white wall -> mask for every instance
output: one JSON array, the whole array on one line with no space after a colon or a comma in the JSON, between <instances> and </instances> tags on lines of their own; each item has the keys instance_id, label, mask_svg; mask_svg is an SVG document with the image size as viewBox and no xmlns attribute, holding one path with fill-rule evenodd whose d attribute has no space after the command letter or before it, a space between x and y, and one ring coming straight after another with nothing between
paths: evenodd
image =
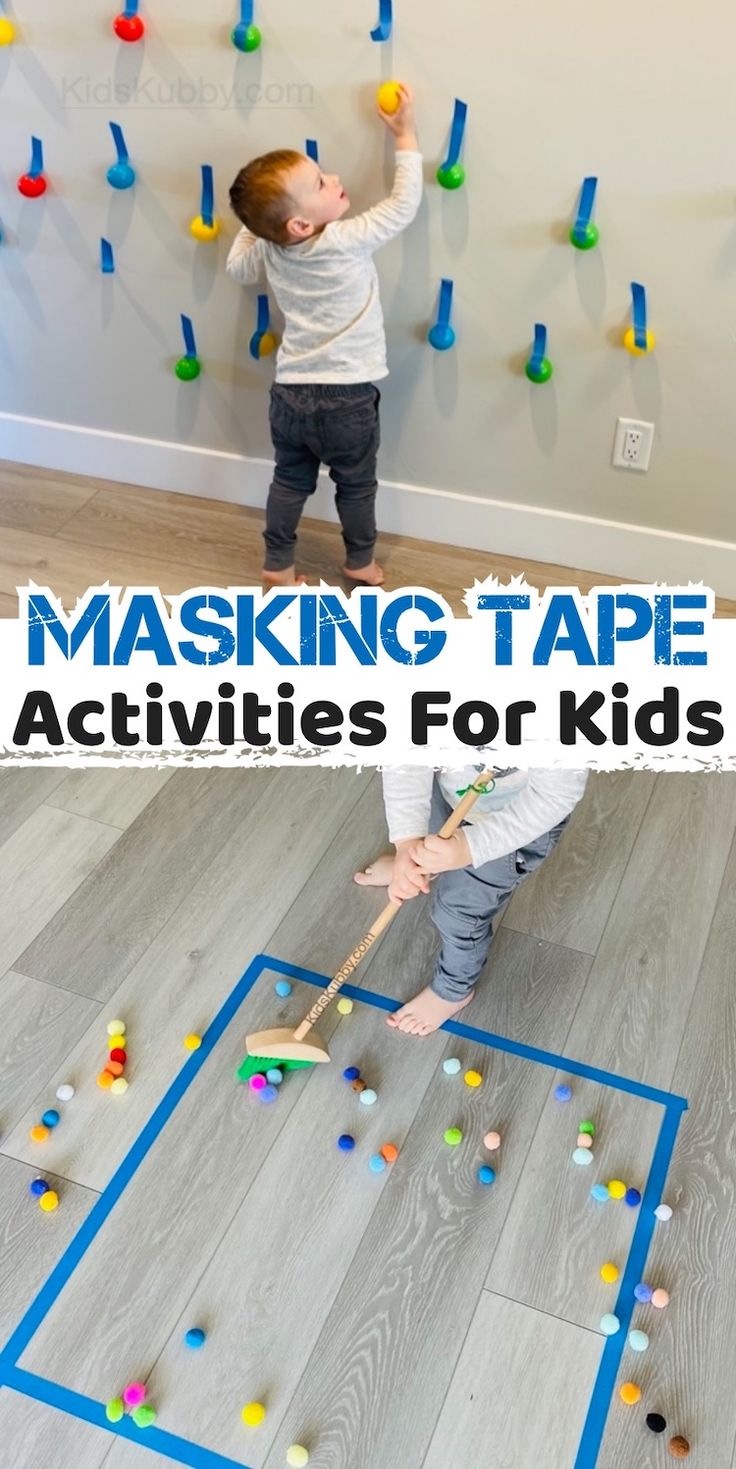
<instances>
[{"instance_id":1,"label":"white wall","mask_svg":"<svg viewBox=\"0 0 736 1469\"><path fill-rule=\"evenodd\" d=\"M358 208L378 197L390 178L390 153L371 105L381 76L403 76L415 86L429 184L420 216L410 233L383 253L380 262L392 371L383 399L383 478L699 538L736 542L733 397L736 350L736 90L733 86L736 14L729 0L698 6L669 1L514 0L513 4L395 0L394 43L384 47L369 40L378 0L255 0L263 50L241 58L227 41L236 0L143 0L147 37L143 46L123 46L111 32L116 0L13 0L19 41L0 52L0 116L3 142L0 187L0 410L26 416L261 458L270 453L265 406L273 360L254 364L247 353L255 300L229 284L222 267L235 222L228 217L227 188L238 167L257 152L318 137L323 165L342 173ZM652 468L647 476L625 475L609 467L614 425L619 413L656 421ZM434 184L434 168L443 155L455 94L469 102L465 189L450 195ZM634 360L618 344L626 322L631 278L644 282L659 348L651 358ZM564 242L584 174L599 174L600 247L581 255ZM187 226L198 207L200 162L213 162L224 232L216 246L195 245ZM172 88L202 83L231 95L233 85L270 87L270 99L253 106L187 106L165 101ZM424 338L443 273L454 276L457 348L439 356ZM128 194L114 194L104 177L113 155L107 120L121 121L140 180ZM193 316L205 372L197 385L180 385L173 375L182 309ZM42 202L21 200L14 179L27 165L32 131L43 137L52 189ZM534 389L519 373L536 319L548 322L552 384ZM99 235L115 242L119 270L112 280L98 273ZM110 102L113 87L139 79L143 102ZM103 440L105 471L115 477L117 449ZM8 420L0 451L14 452Z\"/></svg>"}]
</instances>

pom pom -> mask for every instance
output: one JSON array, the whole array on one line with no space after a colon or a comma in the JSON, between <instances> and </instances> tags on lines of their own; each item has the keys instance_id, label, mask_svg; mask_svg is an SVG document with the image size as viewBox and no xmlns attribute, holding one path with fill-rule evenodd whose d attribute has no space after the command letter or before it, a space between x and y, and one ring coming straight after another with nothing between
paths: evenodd
<instances>
[{"instance_id":1,"label":"pom pom","mask_svg":"<svg viewBox=\"0 0 736 1469\"><path fill-rule=\"evenodd\" d=\"M258 1402L251 1402L246 1404L242 1411L242 1419L245 1424L250 1427L256 1427L264 1420L266 1412L264 1405Z\"/></svg>"},{"instance_id":2,"label":"pom pom","mask_svg":"<svg viewBox=\"0 0 736 1469\"><path fill-rule=\"evenodd\" d=\"M640 1401L641 1397L641 1389L635 1383L627 1382L622 1385L620 1389L620 1396L623 1402L628 1405L634 1405Z\"/></svg>"},{"instance_id":3,"label":"pom pom","mask_svg":"<svg viewBox=\"0 0 736 1469\"><path fill-rule=\"evenodd\" d=\"M353 1000L344 996L337 1001L337 1011L342 1015L349 1015L355 1006Z\"/></svg>"},{"instance_id":4,"label":"pom pom","mask_svg":"<svg viewBox=\"0 0 736 1469\"><path fill-rule=\"evenodd\" d=\"M51 1212L55 1211L59 1203L59 1199L58 1195L54 1190L48 1189L39 1198L39 1206L45 1212Z\"/></svg>"},{"instance_id":5,"label":"pom pom","mask_svg":"<svg viewBox=\"0 0 736 1469\"><path fill-rule=\"evenodd\" d=\"M74 1087L69 1084L62 1084L57 1088L56 1095L57 1099L62 1102L67 1102L71 1100L75 1093Z\"/></svg>"},{"instance_id":6,"label":"pom pom","mask_svg":"<svg viewBox=\"0 0 736 1469\"><path fill-rule=\"evenodd\" d=\"M641 1353L647 1350L649 1343L649 1339L646 1333L640 1330L632 1330L629 1335L629 1346L636 1352Z\"/></svg>"},{"instance_id":7,"label":"pom pom","mask_svg":"<svg viewBox=\"0 0 736 1469\"><path fill-rule=\"evenodd\" d=\"M204 1345L206 1338L206 1334L204 1330L197 1327L187 1329L184 1340L187 1346L192 1349L199 1349Z\"/></svg>"},{"instance_id":8,"label":"pom pom","mask_svg":"<svg viewBox=\"0 0 736 1469\"><path fill-rule=\"evenodd\" d=\"M355 1140L351 1135L343 1134L338 1139L338 1148L343 1151L352 1151L355 1147Z\"/></svg>"},{"instance_id":9,"label":"pom pom","mask_svg":"<svg viewBox=\"0 0 736 1469\"><path fill-rule=\"evenodd\" d=\"M494 1151L500 1147L501 1139L499 1133L494 1131L491 1131L486 1134L483 1139L484 1145L489 1151Z\"/></svg>"},{"instance_id":10,"label":"pom pom","mask_svg":"<svg viewBox=\"0 0 736 1469\"><path fill-rule=\"evenodd\" d=\"M461 1142L463 1134L461 1130L457 1127L449 1127L444 1134L444 1141L449 1146L456 1146Z\"/></svg>"},{"instance_id":11,"label":"pom pom","mask_svg":"<svg viewBox=\"0 0 736 1469\"><path fill-rule=\"evenodd\" d=\"M274 987L276 995L282 998L288 997L292 991L292 985L287 979L278 979L275 984Z\"/></svg>"},{"instance_id":12,"label":"pom pom","mask_svg":"<svg viewBox=\"0 0 736 1469\"><path fill-rule=\"evenodd\" d=\"M480 1183L484 1185L490 1185L495 1181L496 1175L494 1169L487 1165L481 1165L478 1171L478 1178Z\"/></svg>"},{"instance_id":13,"label":"pom pom","mask_svg":"<svg viewBox=\"0 0 736 1469\"><path fill-rule=\"evenodd\" d=\"M652 1306L658 1309L665 1309L669 1304L670 1298L668 1292L663 1289L659 1288L654 1290L651 1299Z\"/></svg>"},{"instance_id":14,"label":"pom pom","mask_svg":"<svg viewBox=\"0 0 736 1469\"><path fill-rule=\"evenodd\" d=\"M665 1431L667 1426L665 1418L661 1414L654 1412L646 1414L646 1426L654 1433L659 1434Z\"/></svg>"},{"instance_id":15,"label":"pom pom","mask_svg":"<svg viewBox=\"0 0 736 1469\"><path fill-rule=\"evenodd\" d=\"M601 1277L605 1283L611 1284L617 1281L620 1273L618 1268L614 1263L607 1262L601 1267L600 1272Z\"/></svg>"},{"instance_id":16,"label":"pom pom","mask_svg":"<svg viewBox=\"0 0 736 1469\"><path fill-rule=\"evenodd\" d=\"M365 1088L360 1095L360 1102L365 1106L372 1106L377 1100L377 1093L372 1088Z\"/></svg>"},{"instance_id":17,"label":"pom pom","mask_svg":"<svg viewBox=\"0 0 736 1469\"><path fill-rule=\"evenodd\" d=\"M476 1070L471 1069L466 1072L464 1078L465 1084L471 1088L478 1088L482 1083L482 1075Z\"/></svg>"},{"instance_id":18,"label":"pom pom","mask_svg":"<svg viewBox=\"0 0 736 1469\"><path fill-rule=\"evenodd\" d=\"M608 1337L616 1334L620 1328L620 1320L612 1313L607 1313L601 1318L600 1325L600 1329L604 1335Z\"/></svg>"},{"instance_id":19,"label":"pom pom","mask_svg":"<svg viewBox=\"0 0 736 1469\"><path fill-rule=\"evenodd\" d=\"M134 1408L144 1403L147 1393L146 1386L141 1382L136 1381L127 1385L122 1394L124 1404L130 1408Z\"/></svg>"},{"instance_id":20,"label":"pom pom","mask_svg":"<svg viewBox=\"0 0 736 1469\"><path fill-rule=\"evenodd\" d=\"M461 1062L458 1058L452 1057L446 1059L443 1063L443 1071L449 1075L456 1075L461 1069Z\"/></svg>"},{"instance_id":21,"label":"pom pom","mask_svg":"<svg viewBox=\"0 0 736 1469\"><path fill-rule=\"evenodd\" d=\"M555 1087L555 1099L560 1102L569 1102L572 1097L572 1088L567 1084L561 1084Z\"/></svg>"}]
</instances>

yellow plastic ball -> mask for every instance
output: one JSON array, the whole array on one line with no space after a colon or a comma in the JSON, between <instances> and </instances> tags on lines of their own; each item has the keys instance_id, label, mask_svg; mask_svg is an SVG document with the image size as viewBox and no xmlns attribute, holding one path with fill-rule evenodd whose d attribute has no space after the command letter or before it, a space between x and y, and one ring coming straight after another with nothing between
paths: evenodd
<instances>
[{"instance_id":1,"label":"yellow plastic ball","mask_svg":"<svg viewBox=\"0 0 736 1469\"><path fill-rule=\"evenodd\" d=\"M213 241L218 237L221 227L221 221L214 215L212 225L208 225L200 215L191 220L190 231L193 237L199 242L209 242Z\"/></svg>"},{"instance_id":2,"label":"yellow plastic ball","mask_svg":"<svg viewBox=\"0 0 736 1469\"><path fill-rule=\"evenodd\" d=\"M118 1034L110 1037L109 1044L109 1049L111 1050L116 1048L125 1049L126 1047L126 1040L124 1034Z\"/></svg>"},{"instance_id":3,"label":"yellow plastic ball","mask_svg":"<svg viewBox=\"0 0 736 1469\"><path fill-rule=\"evenodd\" d=\"M97 1075L97 1083L100 1088L105 1090L110 1089L115 1078L113 1076L109 1071L105 1070Z\"/></svg>"},{"instance_id":4,"label":"yellow plastic ball","mask_svg":"<svg viewBox=\"0 0 736 1469\"><path fill-rule=\"evenodd\" d=\"M259 356L262 357L269 355L275 351L277 344L276 340L272 333L267 331L262 336L259 343Z\"/></svg>"},{"instance_id":5,"label":"yellow plastic ball","mask_svg":"<svg viewBox=\"0 0 736 1469\"><path fill-rule=\"evenodd\" d=\"M478 1088L482 1083L482 1075L475 1070L468 1070L465 1074L464 1078L466 1085L472 1088Z\"/></svg>"},{"instance_id":6,"label":"yellow plastic ball","mask_svg":"<svg viewBox=\"0 0 736 1469\"><path fill-rule=\"evenodd\" d=\"M623 1402L628 1405L634 1405L640 1401L641 1397L641 1389L635 1383L627 1382L622 1385L620 1389L620 1396Z\"/></svg>"},{"instance_id":7,"label":"yellow plastic ball","mask_svg":"<svg viewBox=\"0 0 736 1469\"><path fill-rule=\"evenodd\" d=\"M634 355L645 355L654 350L656 343L656 339L654 333L648 329L646 332L646 348L641 348L636 344L633 326L629 326L624 333L623 343L626 349Z\"/></svg>"},{"instance_id":8,"label":"yellow plastic ball","mask_svg":"<svg viewBox=\"0 0 736 1469\"><path fill-rule=\"evenodd\" d=\"M266 1412L264 1405L257 1402L249 1402L242 1410L242 1420L247 1426L256 1427L264 1420Z\"/></svg>"},{"instance_id":9,"label":"yellow plastic ball","mask_svg":"<svg viewBox=\"0 0 736 1469\"><path fill-rule=\"evenodd\" d=\"M124 1020L114 1019L107 1023L106 1029L108 1036L112 1036L125 1035L126 1027Z\"/></svg>"},{"instance_id":10,"label":"yellow plastic ball","mask_svg":"<svg viewBox=\"0 0 736 1469\"><path fill-rule=\"evenodd\" d=\"M615 1200L620 1200L624 1198L627 1190L625 1183L619 1180L614 1180L608 1183L609 1196Z\"/></svg>"},{"instance_id":11,"label":"yellow plastic ball","mask_svg":"<svg viewBox=\"0 0 736 1469\"><path fill-rule=\"evenodd\" d=\"M614 1283L618 1280L620 1272L617 1266L612 1263L604 1263L600 1271L601 1278L607 1283Z\"/></svg>"},{"instance_id":12,"label":"yellow plastic ball","mask_svg":"<svg viewBox=\"0 0 736 1469\"><path fill-rule=\"evenodd\" d=\"M49 1128L42 1124L36 1124L30 1131L30 1138L35 1142L43 1142L49 1137Z\"/></svg>"},{"instance_id":13,"label":"yellow plastic ball","mask_svg":"<svg viewBox=\"0 0 736 1469\"><path fill-rule=\"evenodd\" d=\"M389 116L397 112L401 102L400 84L393 80L383 83L379 88L377 94L377 102L380 109Z\"/></svg>"},{"instance_id":14,"label":"yellow plastic ball","mask_svg":"<svg viewBox=\"0 0 736 1469\"><path fill-rule=\"evenodd\" d=\"M186 1050L192 1052L198 1049L202 1043L201 1036L190 1032L184 1039L183 1043Z\"/></svg>"},{"instance_id":15,"label":"yellow plastic ball","mask_svg":"<svg viewBox=\"0 0 736 1469\"><path fill-rule=\"evenodd\" d=\"M52 1212L58 1207L59 1201L58 1194L53 1190L47 1190L39 1199L39 1207L45 1212Z\"/></svg>"},{"instance_id":16,"label":"yellow plastic ball","mask_svg":"<svg viewBox=\"0 0 736 1469\"><path fill-rule=\"evenodd\" d=\"M352 1000L346 997L341 997L337 1003L337 1009L340 1014L347 1015L351 1013L354 1006Z\"/></svg>"},{"instance_id":17,"label":"yellow plastic ball","mask_svg":"<svg viewBox=\"0 0 736 1469\"><path fill-rule=\"evenodd\" d=\"M0 17L0 46L11 45L15 38L15 29L11 21L5 17Z\"/></svg>"},{"instance_id":18,"label":"yellow plastic ball","mask_svg":"<svg viewBox=\"0 0 736 1469\"><path fill-rule=\"evenodd\" d=\"M111 1094L118 1096L123 1094L127 1091L129 1084L127 1080L123 1076L119 1076L113 1080L110 1088Z\"/></svg>"}]
</instances>

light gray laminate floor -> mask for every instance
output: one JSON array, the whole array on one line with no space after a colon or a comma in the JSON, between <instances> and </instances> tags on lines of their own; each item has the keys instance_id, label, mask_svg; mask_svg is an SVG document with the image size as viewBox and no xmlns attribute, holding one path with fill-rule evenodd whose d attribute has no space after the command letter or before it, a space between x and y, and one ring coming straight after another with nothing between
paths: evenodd
<instances>
[{"instance_id":1,"label":"light gray laminate floor","mask_svg":"<svg viewBox=\"0 0 736 1469\"><path fill-rule=\"evenodd\" d=\"M287 1077L275 1106L265 1107L233 1079L247 1029L299 1019L315 992L303 984L278 1001L268 968L207 1059L20 1360L21 1367L101 1402L144 1375L162 1428L253 1469L281 1469L289 1443L307 1442L313 1469L572 1469L604 1342L598 1322L616 1296L598 1277L604 1259L624 1264L637 1216L620 1205L595 1206L588 1197L594 1176L644 1182L662 1115L657 1105L579 1079L569 1108L552 1098L559 1072L445 1033L422 1042L390 1034L375 1006L323 1017L333 1064ZM384 846L385 829L376 775L318 771L0 772L0 1326L4 1342L185 1062L184 1034L204 1030L253 956L262 953L331 973L382 906L384 894L352 885L351 873ZM646 1275L672 1293L668 1311L636 1310L652 1341L644 1359L625 1351L620 1376L642 1384L644 1403L627 1409L613 1396L599 1469L664 1469L667 1444L645 1428L646 1411L659 1411L693 1442L690 1464L730 1469L736 1443L736 1320L732 1262L736 1248L736 776L622 773L594 776L558 851L510 902L468 1022L481 1028L681 1093L690 1099L666 1191L676 1215L655 1233ZM153 1469L172 1460L0 1388L2 1469ZM365 988L402 999L427 976L436 943L423 899L406 907L358 972ZM119 1013L127 1022L129 1093L117 1100L97 1089L109 1018ZM28 1131L65 1079L77 1089L47 1144L32 1144ZM577 1170L570 1160L579 1116L596 1117L595 1167ZM477 1184L483 1133L493 1125L504 1137L492 1189ZM36 1171L52 1178L62 1200L57 1213L44 1216L27 1192ZM355 1062L380 1095L375 1108L363 1108L340 1074ZM484 1074L475 1091L440 1065L452 1053ZM367 1160L387 1140L401 1148L393 1169L376 1176ZM268 1416L257 1430L244 1427L239 1412L249 1398L265 1401ZM188 1325L205 1325L209 1341L196 1355L181 1344ZM334 1144L343 1130L357 1137L356 1152L345 1156ZM449 1150L442 1135L457 1123L464 1143Z\"/></svg>"}]
</instances>

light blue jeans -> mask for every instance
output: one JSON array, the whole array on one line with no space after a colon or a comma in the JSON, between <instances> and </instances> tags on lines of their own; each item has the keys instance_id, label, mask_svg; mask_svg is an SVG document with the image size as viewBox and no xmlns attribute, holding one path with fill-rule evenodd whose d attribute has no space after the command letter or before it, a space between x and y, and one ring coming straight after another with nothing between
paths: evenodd
<instances>
[{"instance_id":1,"label":"light blue jeans","mask_svg":"<svg viewBox=\"0 0 736 1469\"><path fill-rule=\"evenodd\" d=\"M437 958L431 988L444 999L454 1001L464 998L473 988L486 962L494 935L493 920L514 889L552 853L569 821L569 817L522 849L488 862L477 868L468 867L441 873L431 884L431 916L441 938L441 948ZM437 832L452 811L435 777L430 830Z\"/></svg>"}]
</instances>

